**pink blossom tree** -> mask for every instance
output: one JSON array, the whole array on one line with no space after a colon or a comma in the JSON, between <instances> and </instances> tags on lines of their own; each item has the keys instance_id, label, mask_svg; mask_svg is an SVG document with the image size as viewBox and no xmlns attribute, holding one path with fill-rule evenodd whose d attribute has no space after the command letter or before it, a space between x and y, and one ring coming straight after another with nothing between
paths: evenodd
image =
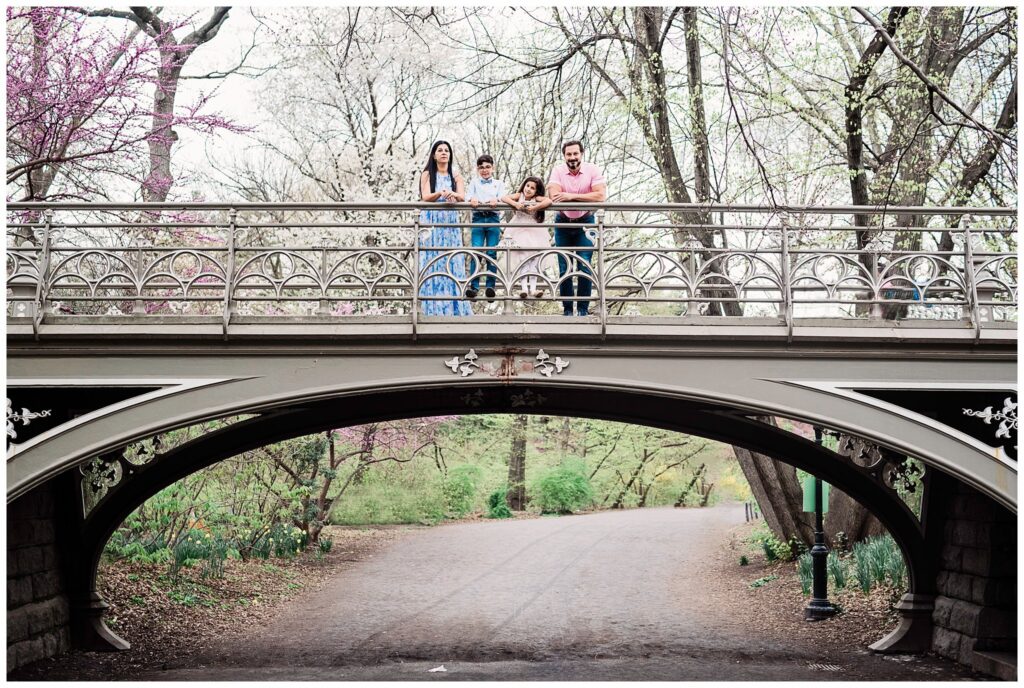
<instances>
[{"instance_id":1,"label":"pink blossom tree","mask_svg":"<svg viewBox=\"0 0 1024 688\"><path fill-rule=\"evenodd\" d=\"M7 12L7 179L9 200L29 201L108 198L126 183L140 190L146 201L164 201L174 181L169 168L176 126L207 132L234 126L218 115L202 113L209 96L176 108L175 100L183 66L196 48L214 38L226 19L229 8L216 8L207 21L178 41L173 33L189 21L163 21L155 10L140 7L129 10L88 10L66 7L8 7ZM124 18L130 21L120 31L98 17Z\"/></svg>"}]
</instances>

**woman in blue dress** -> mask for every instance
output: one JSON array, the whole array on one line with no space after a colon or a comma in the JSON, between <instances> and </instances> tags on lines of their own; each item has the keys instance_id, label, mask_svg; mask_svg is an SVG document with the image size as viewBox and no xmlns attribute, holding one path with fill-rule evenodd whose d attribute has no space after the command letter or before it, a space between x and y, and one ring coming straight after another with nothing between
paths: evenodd
<instances>
[{"instance_id":1,"label":"woman in blue dress","mask_svg":"<svg viewBox=\"0 0 1024 688\"><path fill-rule=\"evenodd\" d=\"M423 315L466 316L472 314L470 304L462 298L462 290L457 280L464 282L467 275L464 255L445 254L445 250L463 246L461 229L457 225L459 221L458 210L439 208L420 211L419 264L421 275L437 273L444 276L428 277L419 291ZM420 199L427 202L448 203L464 201L465 183L461 175L456 173L453 166L451 145L447 142L439 140L433 144L426 166L420 177Z\"/></svg>"}]
</instances>

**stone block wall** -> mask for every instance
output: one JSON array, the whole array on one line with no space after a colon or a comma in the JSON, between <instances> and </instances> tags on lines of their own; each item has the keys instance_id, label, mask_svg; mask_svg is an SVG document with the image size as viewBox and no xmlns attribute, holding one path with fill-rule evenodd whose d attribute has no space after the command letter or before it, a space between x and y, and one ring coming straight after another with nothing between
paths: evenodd
<instances>
[{"instance_id":1,"label":"stone block wall","mask_svg":"<svg viewBox=\"0 0 1024 688\"><path fill-rule=\"evenodd\" d=\"M977 652L1016 653L1016 595L1017 531L1016 516L969 486L958 484L947 507L934 614L933 648L937 653L979 670L984 670Z\"/></svg>"},{"instance_id":2,"label":"stone block wall","mask_svg":"<svg viewBox=\"0 0 1024 688\"><path fill-rule=\"evenodd\" d=\"M56 535L55 500L52 489L46 484L7 506L7 670L11 671L28 663L60 654L70 649L69 603L63 589Z\"/></svg>"}]
</instances>

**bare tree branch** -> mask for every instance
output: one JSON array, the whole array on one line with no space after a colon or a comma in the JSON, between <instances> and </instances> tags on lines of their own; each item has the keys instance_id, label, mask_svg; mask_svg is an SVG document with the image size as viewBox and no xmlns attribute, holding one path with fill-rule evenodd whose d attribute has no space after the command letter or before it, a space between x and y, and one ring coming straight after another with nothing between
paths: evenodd
<instances>
[{"instance_id":1,"label":"bare tree branch","mask_svg":"<svg viewBox=\"0 0 1024 688\"><path fill-rule=\"evenodd\" d=\"M908 67L926 87L930 95L938 96L978 129L992 138L1008 145L1012 150L1016 151L1016 142L1010 138L1002 135L976 120L932 81L915 63L905 56L895 43L890 34L880 23L863 8L853 7L875 29L876 33L886 44L901 63ZM933 106L932 113L937 117Z\"/></svg>"}]
</instances>

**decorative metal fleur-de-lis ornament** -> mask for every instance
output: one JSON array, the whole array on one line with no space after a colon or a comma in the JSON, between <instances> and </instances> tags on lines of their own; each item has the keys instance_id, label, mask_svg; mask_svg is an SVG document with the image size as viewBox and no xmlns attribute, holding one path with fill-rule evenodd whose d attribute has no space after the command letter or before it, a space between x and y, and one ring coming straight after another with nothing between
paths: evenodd
<instances>
[{"instance_id":1,"label":"decorative metal fleur-de-lis ornament","mask_svg":"<svg viewBox=\"0 0 1024 688\"><path fill-rule=\"evenodd\" d=\"M20 413L13 411L11 399L7 398L7 436L12 439L16 438L17 434L13 423L20 422L27 427L33 419L47 417L51 415L51 410L45 410L38 412L33 412L26 408L23 408Z\"/></svg>"},{"instance_id":2,"label":"decorative metal fleur-de-lis ornament","mask_svg":"<svg viewBox=\"0 0 1024 688\"><path fill-rule=\"evenodd\" d=\"M1003 410L994 412L992 405L980 411L964 408L963 413L968 416L980 418L989 426L994 421L999 422L995 434L995 438L1009 438L1011 430L1015 433L1018 427L1017 412L1017 403L1013 401L1011 397L1005 397Z\"/></svg>"},{"instance_id":3,"label":"decorative metal fleur-de-lis ornament","mask_svg":"<svg viewBox=\"0 0 1024 688\"><path fill-rule=\"evenodd\" d=\"M451 369L453 374L460 374L462 378L472 375L480 366L475 362L479 358L474 349L470 349L468 353L465 354L461 361L457 355L449 360L444 361L444 364Z\"/></svg>"},{"instance_id":4,"label":"decorative metal fleur-de-lis ornament","mask_svg":"<svg viewBox=\"0 0 1024 688\"><path fill-rule=\"evenodd\" d=\"M568 367L569 362L564 360L557 356L555 357L554 361L550 361L550 356L541 348L535 358L538 362L535 368L536 372L546 377L551 377L552 374L560 374L564 368Z\"/></svg>"}]
</instances>

